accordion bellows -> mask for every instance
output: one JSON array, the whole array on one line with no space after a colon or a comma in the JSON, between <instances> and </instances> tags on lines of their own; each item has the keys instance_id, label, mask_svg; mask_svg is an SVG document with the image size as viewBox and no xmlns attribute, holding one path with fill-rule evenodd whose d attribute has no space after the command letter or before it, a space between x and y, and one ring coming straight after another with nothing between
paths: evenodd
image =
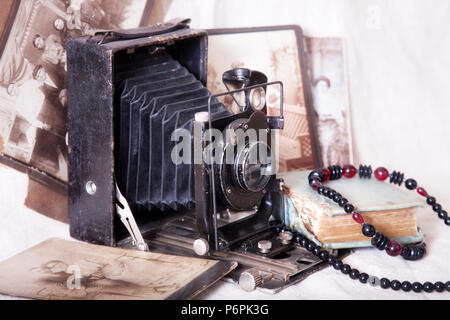
<instances>
[{"instance_id":1,"label":"accordion bellows","mask_svg":"<svg viewBox=\"0 0 450 320\"><path fill-rule=\"evenodd\" d=\"M283 221L292 228L300 232L320 246L333 249L371 246L370 240L361 233L361 226L354 221L351 215L347 214L344 210L331 200L319 195L309 187L307 178L310 171L295 171L277 175L284 179L287 191ZM417 227L416 216L416 209L424 205L416 194L374 179L343 179L327 182L327 186L336 190L352 202L367 222L376 226L377 230L402 243L411 243L420 242L425 234Z\"/></svg>"},{"instance_id":2,"label":"accordion bellows","mask_svg":"<svg viewBox=\"0 0 450 320\"><path fill-rule=\"evenodd\" d=\"M171 158L172 149L178 142L171 139L173 132L179 129L185 129L191 132L195 113L209 110L207 106L210 93L199 80L177 61L172 58L163 48L151 55L123 65L117 76L116 98L120 106L120 132L118 154L119 167L118 177L119 185L129 202L149 210L178 210L186 208L191 208L194 204L194 181L193 158L190 163L175 164ZM212 120L232 113L214 98L211 103Z\"/></svg>"}]
</instances>

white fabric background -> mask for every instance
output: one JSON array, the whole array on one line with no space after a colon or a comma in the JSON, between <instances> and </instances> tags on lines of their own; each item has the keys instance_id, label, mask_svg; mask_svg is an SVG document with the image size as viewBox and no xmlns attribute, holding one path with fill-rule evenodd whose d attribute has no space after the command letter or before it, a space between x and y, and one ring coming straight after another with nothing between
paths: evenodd
<instances>
[{"instance_id":1,"label":"white fabric background","mask_svg":"<svg viewBox=\"0 0 450 320\"><path fill-rule=\"evenodd\" d=\"M450 2L445 0L422 1L418 0L341 0L289 1L263 0L191 1L174 0L165 20L179 16L191 17L193 28L218 28L297 24L302 27L306 35L317 37L342 37L346 42L353 143L356 163L366 163L376 167L382 165L392 170L401 170L415 178L446 208L450 208L450 199L448 192L450 147L448 122L450 118ZM392 258L374 249L360 249L343 261L376 276L416 281L450 280L450 245L449 228L442 223L431 210L421 210L418 221L427 234L428 255L420 262L407 262L400 258ZM54 235L69 240L68 226L36 214L22 206L27 183L27 176L0 166L0 261ZM396 292L364 285L328 268L273 296L261 292L245 293L231 283L220 282L199 297L206 299L450 299L450 293L423 294ZM24 190L22 194L17 194L17 190Z\"/></svg>"},{"instance_id":2,"label":"white fabric background","mask_svg":"<svg viewBox=\"0 0 450 320\"><path fill-rule=\"evenodd\" d=\"M441 202L444 208L450 208L450 198L448 193L450 146L450 129L448 125L450 118L450 2L445 0L440 1L400 0L352 0L278 1L274 0L182 1L174 0L165 20L178 16L192 17L192 27L207 28L251 27L269 25L296 24L301 26L305 35L315 37L341 37L345 40L351 111L351 121L355 162L387 167L392 170L400 170L413 177ZM385 276L392 279L422 281L450 280L449 228L430 209L419 212L419 224L425 231L429 254L421 262L407 262L400 258L391 258L375 249L360 249L345 260L346 263L377 276ZM209 298L241 298L310 299L343 298L347 299L450 298L450 293L425 295L409 294L365 286L329 268L272 297L259 293L248 294L235 289L229 284L220 284L202 297Z\"/></svg>"}]
</instances>

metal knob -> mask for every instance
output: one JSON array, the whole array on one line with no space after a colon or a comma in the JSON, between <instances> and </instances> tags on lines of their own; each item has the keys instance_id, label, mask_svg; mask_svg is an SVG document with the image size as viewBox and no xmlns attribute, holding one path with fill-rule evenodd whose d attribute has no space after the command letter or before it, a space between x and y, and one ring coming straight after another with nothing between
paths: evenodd
<instances>
[{"instance_id":1,"label":"metal knob","mask_svg":"<svg viewBox=\"0 0 450 320\"><path fill-rule=\"evenodd\" d=\"M260 240L258 243L258 248L261 253L269 253L272 247L272 242L269 240Z\"/></svg>"},{"instance_id":2,"label":"metal knob","mask_svg":"<svg viewBox=\"0 0 450 320\"><path fill-rule=\"evenodd\" d=\"M202 238L198 238L200 239L196 239L193 243L193 249L196 254L200 256L202 256L206 255L209 251L209 245L208 241Z\"/></svg>"},{"instance_id":3,"label":"metal knob","mask_svg":"<svg viewBox=\"0 0 450 320\"><path fill-rule=\"evenodd\" d=\"M258 270L250 269L249 270L242 272L239 278L239 286L245 291L250 292L255 290L258 286L262 284L263 280L263 278L260 274Z\"/></svg>"},{"instance_id":4,"label":"metal knob","mask_svg":"<svg viewBox=\"0 0 450 320\"><path fill-rule=\"evenodd\" d=\"M282 244L285 245L289 244L293 238L293 233L289 231L281 231L279 235Z\"/></svg>"},{"instance_id":5,"label":"metal knob","mask_svg":"<svg viewBox=\"0 0 450 320\"><path fill-rule=\"evenodd\" d=\"M198 112L194 114L194 120L197 122L202 122L202 123L210 121L209 120L209 116L208 112L202 111L204 112Z\"/></svg>"}]
</instances>

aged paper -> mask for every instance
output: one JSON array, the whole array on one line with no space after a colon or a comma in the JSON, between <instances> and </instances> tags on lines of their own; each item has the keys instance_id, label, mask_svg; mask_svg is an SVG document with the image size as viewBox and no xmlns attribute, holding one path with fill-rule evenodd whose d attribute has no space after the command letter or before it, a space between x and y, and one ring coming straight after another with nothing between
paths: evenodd
<instances>
[{"instance_id":1,"label":"aged paper","mask_svg":"<svg viewBox=\"0 0 450 320\"><path fill-rule=\"evenodd\" d=\"M178 256L108 247L64 240L56 238L51 238L15 256L0 263L0 294L37 299L56 299L60 300L79 299L169 299L174 298L178 299L191 298L234 268L237 264L197 258L182 257ZM218 272L219 276L211 278L211 273Z\"/></svg>"},{"instance_id":2,"label":"aged paper","mask_svg":"<svg viewBox=\"0 0 450 320\"><path fill-rule=\"evenodd\" d=\"M321 152L323 165L326 166L339 164L344 165L353 162L352 142L350 120L350 110L345 60L345 47L343 39L339 38L314 38L306 37L305 40L307 52L309 53L310 62L313 102L314 100L315 124L318 132L318 136Z\"/></svg>"}]
</instances>

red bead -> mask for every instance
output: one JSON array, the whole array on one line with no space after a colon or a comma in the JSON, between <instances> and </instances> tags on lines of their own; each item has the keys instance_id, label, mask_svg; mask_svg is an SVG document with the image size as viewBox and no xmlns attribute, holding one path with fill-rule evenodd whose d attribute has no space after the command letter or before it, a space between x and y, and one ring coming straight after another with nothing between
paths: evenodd
<instances>
[{"instance_id":1,"label":"red bead","mask_svg":"<svg viewBox=\"0 0 450 320\"><path fill-rule=\"evenodd\" d=\"M352 215L352 217L354 220L355 221L359 224L365 223L364 222L364 220L360 213L356 212L355 211Z\"/></svg>"},{"instance_id":2,"label":"red bead","mask_svg":"<svg viewBox=\"0 0 450 320\"><path fill-rule=\"evenodd\" d=\"M389 174L388 170L387 169L383 167L380 167L375 170L374 174L377 180L382 181L386 180L388 178Z\"/></svg>"},{"instance_id":3,"label":"red bead","mask_svg":"<svg viewBox=\"0 0 450 320\"><path fill-rule=\"evenodd\" d=\"M418 187L417 190L417 191L420 195L425 197L429 195L428 194L427 191L423 188L422 187Z\"/></svg>"},{"instance_id":4,"label":"red bead","mask_svg":"<svg viewBox=\"0 0 450 320\"><path fill-rule=\"evenodd\" d=\"M331 173L329 169L324 168L323 170L322 168L323 180L322 182L325 182L329 180L331 175Z\"/></svg>"},{"instance_id":5,"label":"red bead","mask_svg":"<svg viewBox=\"0 0 450 320\"><path fill-rule=\"evenodd\" d=\"M347 165L343 167L343 175L347 178L352 178L356 175L357 171L357 169L352 165Z\"/></svg>"},{"instance_id":6,"label":"red bead","mask_svg":"<svg viewBox=\"0 0 450 320\"><path fill-rule=\"evenodd\" d=\"M317 190L321 185L322 187L322 183L320 181L316 180L312 182L311 185L311 186L313 190Z\"/></svg>"},{"instance_id":7,"label":"red bead","mask_svg":"<svg viewBox=\"0 0 450 320\"><path fill-rule=\"evenodd\" d=\"M390 241L390 242L387 248L386 249L387 254L391 256L397 256L401 253L402 249L402 248L401 244L396 241Z\"/></svg>"}]
</instances>

